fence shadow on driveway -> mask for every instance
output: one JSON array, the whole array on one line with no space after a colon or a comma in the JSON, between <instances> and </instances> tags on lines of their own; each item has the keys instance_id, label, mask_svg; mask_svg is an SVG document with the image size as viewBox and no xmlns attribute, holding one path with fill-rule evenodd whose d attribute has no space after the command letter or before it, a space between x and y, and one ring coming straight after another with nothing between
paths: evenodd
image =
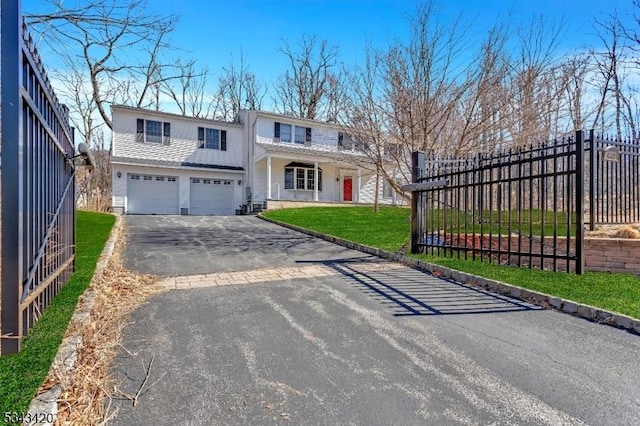
<instances>
[{"instance_id":1,"label":"fence shadow on driveway","mask_svg":"<svg viewBox=\"0 0 640 426\"><path fill-rule=\"evenodd\" d=\"M320 263L333 269L346 278L362 291L392 309L394 316L457 315L502 313L539 310L543 308L501 295L495 294L482 289L434 276L426 272L414 269L394 263L386 262L372 256L368 258L348 258L317 262L303 261L299 263Z\"/></svg>"}]
</instances>

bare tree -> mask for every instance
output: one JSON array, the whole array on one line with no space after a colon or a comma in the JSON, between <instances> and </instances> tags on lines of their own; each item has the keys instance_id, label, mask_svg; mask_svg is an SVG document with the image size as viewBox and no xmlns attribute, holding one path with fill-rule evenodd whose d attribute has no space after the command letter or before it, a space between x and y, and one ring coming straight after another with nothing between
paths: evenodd
<instances>
[{"instance_id":1,"label":"bare tree","mask_svg":"<svg viewBox=\"0 0 640 426\"><path fill-rule=\"evenodd\" d=\"M186 61L179 61L177 65L179 70L177 78L159 78L160 82L155 89L156 97L156 108L159 109L161 103L160 96L165 95L171 99L182 115L188 115L196 117L209 117L212 113L214 101L206 95L207 86L209 79L209 72L207 68L197 69L195 61L190 60Z\"/></svg>"},{"instance_id":2,"label":"bare tree","mask_svg":"<svg viewBox=\"0 0 640 426\"><path fill-rule=\"evenodd\" d=\"M219 78L216 94L217 106L215 116L219 119L234 121L238 121L238 114L241 109L261 109L263 100L267 92L267 86L261 83L250 70L243 53L241 51L240 56L239 64L236 64L232 57L227 66L222 68L222 74Z\"/></svg>"},{"instance_id":3,"label":"bare tree","mask_svg":"<svg viewBox=\"0 0 640 426\"><path fill-rule=\"evenodd\" d=\"M376 170L397 192L402 183L410 180L410 160L412 151L420 150L433 156L454 152L460 147L460 133L453 122L460 117L460 108L464 100L469 98L475 79L471 66L458 60L469 46L469 26L460 18L448 27L439 22L433 1L417 6L415 15L410 21L411 31L408 43L393 42L384 52L369 49L365 65L351 76L348 109L345 120L346 127L361 141L361 148L375 166Z\"/></svg>"},{"instance_id":4,"label":"bare tree","mask_svg":"<svg viewBox=\"0 0 640 426\"><path fill-rule=\"evenodd\" d=\"M171 61L161 62L161 53L167 47L166 38L174 28L178 18L173 15L165 16L150 14L146 0L95 0L76 7L69 7L61 0L48 0L53 12L38 14L26 14L27 22L33 30L41 34L41 40L68 63L74 62L82 64L82 70L90 84L93 100L102 119L108 127L113 127L107 105L116 102L126 103L139 107L151 105L150 92L162 82L178 76L171 69L179 71Z\"/></svg>"},{"instance_id":5,"label":"bare tree","mask_svg":"<svg viewBox=\"0 0 640 426\"><path fill-rule=\"evenodd\" d=\"M505 118L510 118L509 125L509 132L513 143L517 146L534 142L541 142L546 141L555 136L559 119L560 101L565 87L557 87L556 52L563 31L564 21L554 23L541 16L531 20L516 31L517 51L511 60L510 79L509 83L511 103Z\"/></svg>"},{"instance_id":6,"label":"bare tree","mask_svg":"<svg viewBox=\"0 0 640 426\"><path fill-rule=\"evenodd\" d=\"M562 79L566 82L564 94L569 117L572 127L570 130L583 129L586 125L586 121L591 114L584 102L587 89L587 79L590 75L591 67L590 56L585 54L575 54L567 57L560 65L560 71L562 75Z\"/></svg>"},{"instance_id":7,"label":"bare tree","mask_svg":"<svg viewBox=\"0 0 640 426\"><path fill-rule=\"evenodd\" d=\"M24 15L32 31L40 36L38 42L51 49L63 65L55 75L55 79L63 89L61 98L71 109L71 118L80 138L90 145L97 163L94 172L84 177L82 171L79 177L82 199L87 206L101 210L107 209L111 205L110 149L104 137L102 126L112 127L109 104L117 103L140 107L158 106L160 89L170 80L182 78L188 67L176 66L172 59L163 55L168 46L166 40L178 21L175 15L157 15L150 13L146 0L94 0L87 2L77 2L77 6L68 6L69 2L61 0L46 0L52 12Z\"/></svg>"},{"instance_id":8,"label":"bare tree","mask_svg":"<svg viewBox=\"0 0 640 426\"><path fill-rule=\"evenodd\" d=\"M300 43L298 49L292 48L286 40L282 40L282 46L279 50L286 58L289 64L289 68L278 80L275 87L276 93L273 100L281 113L293 115L300 118L321 119L334 118L337 114L335 110L337 104L333 102L341 91L340 85L341 81L339 73L334 72L338 65L338 48L330 46L326 40L318 41L315 37L304 35Z\"/></svg>"},{"instance_id":9,"label":"bare tree","mask_svg":"<svg viewBox=\"0 0 640 426\"><path fill-rule=\"evenodd\" d=\"M592 51L596 73L599 95L599 102L594 121L593 128L599 128L604 134L609 126L609 119L613 120L612 126L614 127L617 138L621 139L624 133L629 133L633 135L638 135L633 103L630 98L631 92L626 81L626 72L630 69L632 62L637 67L639 63L630 56L631 43L638 43L638 38L636 33L624 27L616 11L604 20L596 20L594 26L597 35L603 44L604 49ZM634 2L635 7L640 7L640 3Z\"/></svg>"}]
</instances>

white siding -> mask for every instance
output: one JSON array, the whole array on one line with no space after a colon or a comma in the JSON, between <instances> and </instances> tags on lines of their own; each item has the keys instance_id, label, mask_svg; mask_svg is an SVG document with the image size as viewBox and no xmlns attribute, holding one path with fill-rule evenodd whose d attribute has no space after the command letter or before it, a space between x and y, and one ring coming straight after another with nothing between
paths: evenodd
<instances>
[{"instance_id":1,"label":"white siding","mask_svg":"<svg viewBox=\"0 0 640 426\"><path fill-rule=\"evenodd\" d=\"M144 110L136 110L122 109L115 107L113 111L113 156L155 160L185 162L243 167L243 143L242 126L205 120L188 119L168 114L155 113ZM136 142L137 118L148 120L153 120L171 123L170 143L166 145L155 143ZM227 151L198 148L198 127L203 127L226 130L227 134Z\"/></svg>"},{"instance_id":2,"label":"white siding","mask_svg":"<svg viewBox=\"0 0 640 426\"><path fill-rule=\"evenodd\" d=\"M375 174L368 175L363 175L361 179L362 183L359 196L360 203L367 203L372 204L375 200L375 187L376 183ZM397 201L392 198L383 198L383 182L384 178L382 176L379 178L378 199L378 204L391 204L395 201L400 202L401 197L398 196Z\"/></svg>"},{"instance_id":3,"label":"white siding","mask_svg":"<svg viewBox=\"0 0 640 426\"><path fill-rule=\"evenodd\" d=\"M312 135L311 142L312 146L324 149L333 150L337 150L338 140L338 130L334 128L320 125L310 122L300 121L287 117L282 117L282 119L267 117L258 117L256 124L256 142L261 143L278 143L274 141L274 123L278 122L291 125L293 130L293 126L304 127L310 127L312 130ZM292 141L291 143L285 143L288 145L299 146L303 146Z\"/></svg>"}]
</instances>

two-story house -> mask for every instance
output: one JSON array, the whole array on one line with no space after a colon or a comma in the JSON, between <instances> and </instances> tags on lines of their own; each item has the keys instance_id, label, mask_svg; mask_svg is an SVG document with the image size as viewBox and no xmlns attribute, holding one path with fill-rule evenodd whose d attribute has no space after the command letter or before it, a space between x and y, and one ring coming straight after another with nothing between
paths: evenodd
<instances>
[{"instance_id":1,"label":"two-story house","mask_svg":"<svg viewBox=\"0 0 640 426\"><path fill-rule=\"evenodd\" d=\"M284 201L297 201L333 203L373 203L376 187L381 203L390 203L395 200L382 180L373 173L372 163L342 126L261 111L244 110L239 113L239 123L223 122L122 106L112 106L112 162L113 206L116 212L134 214L230 215L266 204L268 208Z\"/></svg>"},{"instance_id":2,"label":"two-story house","mask_svg":"<svg viewBox=\"0 0 640 426\"><path fill-rule=\"evenodd\" d=\"M179 214L202 215L232 215L243 201L243 191L245 178L243 128L241 124L209 120L122 106L112 106L112 183L114 211L131 214Z\"/></svg>"},{"instance_id":3,"label":"two-story house","mask_svg":"<svg viewBox=\"0 0 640 426\"><path fill-rule=\"evenodd\" d=\"M249 161L247 165L247 180L251 183L253 201L258 203L281 200L311 201L337 203L372 203L374 199L375 175L369 171L373 169L371 160L360 150L341 126L312 120L296 118L262 111L244 110L240 114L240 121L244 126L244 137L247 143Z\"/></svg>"}]
</instances>

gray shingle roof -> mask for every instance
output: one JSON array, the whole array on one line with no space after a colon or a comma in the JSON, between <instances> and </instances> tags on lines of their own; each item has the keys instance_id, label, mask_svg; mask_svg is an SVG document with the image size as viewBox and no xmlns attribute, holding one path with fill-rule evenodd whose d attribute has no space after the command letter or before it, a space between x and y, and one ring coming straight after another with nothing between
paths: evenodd
<instances>
[{"instance_id":1,"label":"gray shingle roof","mask_svg":"<svg viewBox=\"0 0 640 426\"><path fill-rule=\"evenodd\" d=\"M222 165L218 165L198 163L189 162L171 161L138 158L122 157L111 157L111 163L122 164L144 165L148 166L171 167L175 168L184 167L199 168L219 170L244 171L244 167Z\"/></svg>"},{"instance_id":2,"label":"gray shingle roof","mask_svg":"<svg viewBox=\"0 0 640 426\"><path fill-rule=\"evenodd\" d=\"M295 154L314 156L321 156L333 160L348 160L360 162L367 162L368 158L365 154L357 151L338 150L334 148L320 145L304 146L297 146L292 144L261 142L256 142L256 144L271 152L283 152Z\"/></svg>"}]
</instances>

